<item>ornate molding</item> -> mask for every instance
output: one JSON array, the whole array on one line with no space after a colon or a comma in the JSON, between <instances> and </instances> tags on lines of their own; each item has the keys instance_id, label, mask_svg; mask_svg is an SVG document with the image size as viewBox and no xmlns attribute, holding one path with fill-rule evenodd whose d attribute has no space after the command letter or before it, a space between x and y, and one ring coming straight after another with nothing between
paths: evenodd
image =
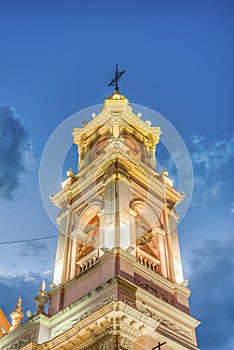
<instances>
[{"instance_id":1,"label":"ornate molding","mask_svg":"<svg viewBox=\"0 0 234 350\"><path fill-rule=\"evenodd\" d=\"M192 337L191 332L187 331L182 327L177 325L177 324L172 322L169 320L165 318L159 318L157 319L160 324L173 331L187 338L192 339Z\"/></svg>"},{"instance_id":2,"label":"ornate molding","mask_svg":"<svg viewBox=\"0 0 234 350\"><path fill-rule=\"evenodd\" d=\"M53 338L61 334L71 328L72 326L80 321L93 313L102 307L110 303L114 300L114 296L110 296L110 297L98 303L93 306L88 310L86 312L82 313L77 317L72 318L71 320L61 327L54 330L52 334L52 338Z\"/></svg>"},{"instance_id":3,"label":"ornate molding","mask_svg":"<svg viewBox=\"0 0 234 350\"><path fill-rule=\"evenodd\" d=\"M80 350L92 350L96 349L103 350L114 350L120 348L124 350L132 350L133 342L143 333L140 331L135 329L134 326L135 320L130 321L128 316L122 315L124 316L116 317L106 318L107 325L103 325L104 329L103 331L96 333L94 329L89 329L90 334L89 339L85 345L85 343L77 348ZM91 338L91 344L89 343Z\"/></svg>"},{"instance_id":4,"label":"ornate molding","mask_svg":"<svg viewBox=\"0 0 234 350\"><path fill-rule=\"evenodd\" d=\"M14 343L8 347L7 346L6 350L18 350L25 346L26 345L32 342L35 342L36 338L36 332L34 332L28 335L24 335L26 336L18 340Z\"/></svg>"},{"instance_id":5,"label":"ornate molding","mask_svg":"<svg viewBox=\"0 0 234 350\"><path fill-rule=\"evenodd\" d=\"M161 325L165 327L169 330L171 330L176 333L191 340L192 340L192 336L191 332L182 327L166 318L163 318L161 317L145 304L139 304L138 302L137 307L137 309L144 314L152 318L158 322L159 322L159 325Z\"/></svg>"},{"instance_id":6,"label":"ornate molding","mask_svg":"<svg viewBox=\"0 0 234 350\"><path fill-rule=\"evenodd\" d=\"M162 288L154 285L146 280L142 280L139 278L135 278L134 283L138 286L152 294L162 300L174 306L176 305L173 295L167 294L165 294Z\"/></svg>"}]
</instances>

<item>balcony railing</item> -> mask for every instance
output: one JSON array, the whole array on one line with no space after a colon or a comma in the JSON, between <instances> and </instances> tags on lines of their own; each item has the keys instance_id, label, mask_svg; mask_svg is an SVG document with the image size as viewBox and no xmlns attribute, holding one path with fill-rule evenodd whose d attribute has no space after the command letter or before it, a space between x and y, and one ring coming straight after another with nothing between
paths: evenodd
<instances>
[{"instance_id":1,"label":"balcony railing","mask_svg":"<svg viewBox=\"0 0 234 350\"><path fill-rule=\"evenodd\" d=\"M86 271L92 267L97 263L98 259L98 249L96 249L81 259L76 262L80 269L79 274L80 274Z\"/></svg>"},{"instance_id":2,"label":"balcony railing","mask_svg":"<svg viewBox=\"0 0 234 350\"><path fill-rule=\"evenodd\" d=\"M144 266L152 271L157 272L157 266L160 265L160 261L156 258L152 256L144 251L137 247L136 250L136 257L138 262Z\"/></svg>"}]
</instances>

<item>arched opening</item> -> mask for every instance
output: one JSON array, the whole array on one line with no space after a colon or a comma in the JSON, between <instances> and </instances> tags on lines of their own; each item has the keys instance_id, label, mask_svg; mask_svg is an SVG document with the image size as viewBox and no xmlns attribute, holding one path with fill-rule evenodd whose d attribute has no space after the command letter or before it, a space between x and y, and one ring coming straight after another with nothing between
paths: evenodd
<instances>
[{"instance_id":1,"label":"arched opening","mask_svg":"<svg viewBox=\"0 0 234 350\"><path fill-rule=\"evenodd\" d=\"M98 247L100 225L98 216L96 213L87 223L85 227L84 225L83 231L84 235L82 241L78 242L77 243L76 262L83 258L90 253L95 249Z\"/></svg>"},{"instance_id":2,"label":"arched opening","mask_svg":"<svg viewBox=\"0 0 234 350\"><path fill-rule=\"evenodd\" d=\"M80 215L76 223L73 238L73 256L72 261L76 266L75 271L75 275L78 275L93 266L97 260L99 242L100 222L98 214L100 211L100 207L99 203L95 203L83 209L84 210Z\"/></svg>"},{"instance_id":3,"label":"arched opening","mask_svg":"<svg viewBox=\"0 0 234 350\"><path fill-rule=\"evenodd\" d=\"M160 271L160 251L158 242L155 238L154 234L159 226L159 222L157 214L148 206L143 202L139 200L133 202L132 208L139 214L135 217L136 247L137 260L146 267L157 273Z\"/></svg>"}]
</instances>

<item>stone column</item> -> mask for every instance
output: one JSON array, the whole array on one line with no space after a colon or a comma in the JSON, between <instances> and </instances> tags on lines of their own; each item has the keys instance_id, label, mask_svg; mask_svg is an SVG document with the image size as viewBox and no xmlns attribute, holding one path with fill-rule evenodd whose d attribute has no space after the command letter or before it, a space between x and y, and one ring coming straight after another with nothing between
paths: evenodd
<instances>
[{"instance_id":1,"label":"stone column","mask_svg":"<svg viewBox=\"0 0 234 350\"><path fill-rule=\"evenodd\" d=\"M105 211L104 209L102 210L97 214L99 218L99 238L98 242L99 256L100 254L100 250L103 246L104 248L104 240L105 224Z\"/></svg>"},{"instance_id":2,"label":"stone column","mask_svg":"<svg viewBox=\"0 0 234 350\"><path fill-rule=\"evenodd\" d=\"M116 227L120 228L119 229L119 236L117 240L118 246L120 246L123 248L127 248L130 244L131 240L130 219L130 215L129 210L130 212L129 203L129 185L128 181L124 178L125 179L120 179L116 184L117 199Z\"/></svg>"},{"instance_id":3,"label":"stone column","mask_svg":"<svg viewBox=\"0 0 234 350\"><path fill-rule=\"evenodd\" d=\"M77 236L75 235L73 236L71 236L71 258L70 275L70 279L72 279L76 277L76 272L77 268L76 263L77 244Z\"/></svg>"},{"instance_id":4,"label":"stone column","mask_svg":"<svg viewBox=\"0 0 234 350\"><path fill-rule=\"evenodd\" d=\"M130 218L130 244L134 249L135 254L134 255L136 254L136 238L137 240L136 233L136 224L135 219L138 214L138 213L131 209L129 210Z\"/></svg>"},{"instance_id":5,"label":"stone column","mask_svg":"<svg viewBox=\"0 0 234 350\"><path fill-rule=\"evenodd\" d=\"M60 226L59 234L58 235L58 241L57 248L55 265L54 272L53 282L57 285L61 283L66 281L67 269L68 250L69 246L69 240L68 233L70 214L70 207L69 205L66 209L62 209L57 219L58 222Z\"/></svg>"},{"instance_id":6,"label":"stone column","mask_svg":"<svg viewBox=\"0 0 234 350\"><path fill-rule=\"evenodd\" d=\"M161 273L163 277L168 278L167 267L167 261L165 245L165 232L159 228L156 228L155 233L154 231L152 232L153 236L152 241L155 247L157 247L157 249L159 253L157 257L160 261L160 265Z\"/></svg>"},{"instance_id":7,"label":"stone column","mask_svg":"<svg viewBox=\"0 0 234 350\"><path fill-rule=\"evenodd\" d=\"M112 179L106 184L105 195L105 216L104 223L103 242L103 246L104 246L111 249L115 246L115 228L116 206L116 198L115 187L115 183L114 179Z\"/></svg>"},{"instance_id":8,"label":"stone column","mask_svg":"<svg viewBox=\"0 0 234 350\"><path fill-rule=\"evenodd\" d=\"M176 226L176 222L178 218L177 214L175 213L174 208L168 208L167 206L165 214L165 220L167 236L168 248L169 256L169 260L171 276L172 281L174 281L178 283L182 283L184 279L183 276L182 264L180 250L179 246L178 235Z\"/></svg>"}]
</instances>

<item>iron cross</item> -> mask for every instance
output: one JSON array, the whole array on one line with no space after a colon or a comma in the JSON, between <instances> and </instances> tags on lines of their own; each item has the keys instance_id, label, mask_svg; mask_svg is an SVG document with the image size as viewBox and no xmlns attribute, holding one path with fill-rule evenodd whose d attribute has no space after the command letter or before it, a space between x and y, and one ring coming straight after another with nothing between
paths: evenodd
<instances>
[{"instance_id":1,"label":"iron cross","mask_svg":"<svg viewBox=\"0 0 234 350\"><path fill-rule=\"evenodd\" d=\"M119 91L117 90L119 90L118 86L118 82L122 76L126 71L119 72L118 69L118 63L116 63L116 69L115 76L112 81L107 85L110 86L115 86L115 90Z\"/></svg>"},{"instance_id":2,"label":"iron cross","mask_svg":"<svg viewBox=\"0 0 234 350\"><path fill-rule=\"evenodd\" d=\"M162 343L158 342L158 345L152 348L152 350L159 349L157 350L161 350L161 346L165 345L166 343L167 342Z\"/></svg>"}]
</instances>

